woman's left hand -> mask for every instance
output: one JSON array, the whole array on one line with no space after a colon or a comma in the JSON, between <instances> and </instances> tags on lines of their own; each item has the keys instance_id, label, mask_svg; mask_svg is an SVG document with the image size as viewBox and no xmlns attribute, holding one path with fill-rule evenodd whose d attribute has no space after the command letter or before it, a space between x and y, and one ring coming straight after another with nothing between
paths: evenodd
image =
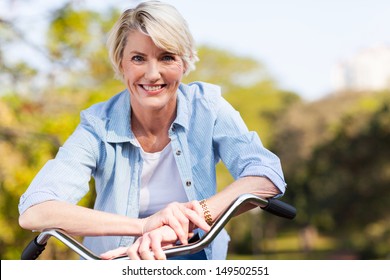
<instances>
[{"instance_id":1,"label":"woman's left hand","mask_svg":"<svg viewBox=\"0 0 390 280\"><path fill-rule=\"evenodd\" d=\"M144 219L142 234L143 233L149 232L164 226L168 226L174 230L175 234L182 244L186 245L189 238L189 235L195 227L197 227L207 232L210 230L210 226L205 222L203 210L198 201L194 200L186 203L179 203L177 202L171 203L166 207L158 212Z\"/></svg>"}]
</instances>

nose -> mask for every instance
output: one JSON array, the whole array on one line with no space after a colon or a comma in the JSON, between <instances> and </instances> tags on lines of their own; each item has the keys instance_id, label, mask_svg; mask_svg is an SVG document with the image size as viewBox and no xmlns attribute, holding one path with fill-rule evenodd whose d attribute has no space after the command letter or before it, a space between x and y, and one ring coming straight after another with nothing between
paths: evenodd
<instances>
[{"instance_id":1,"label":"nose","mask_svg":"<svg viewBox=\"0 0 390 280\"><path fill-rule=\"evenodd\" d=\"M144 75L146 80L150 82L155 82L161 78L161 76L160 67L158 61L154 60L149 60L151 61L148 61L146 69Z\"/></svg>"}]
</instances>

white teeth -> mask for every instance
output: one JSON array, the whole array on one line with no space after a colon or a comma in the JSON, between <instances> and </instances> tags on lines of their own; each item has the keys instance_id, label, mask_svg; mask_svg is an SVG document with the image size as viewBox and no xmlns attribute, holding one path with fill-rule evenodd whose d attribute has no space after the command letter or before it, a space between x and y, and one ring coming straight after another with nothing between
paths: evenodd
<instances>
[{"instance_id":1,"label":"white teeth","mask_svg":"<svg viewBox=\"0 0 390 280\"><path fill-rule=\"evenodd\" d=\"M162 87L161 85L157 86L147 86L145 85L143 86L145 90L150 91L156 91L161 89Z\"/></svg>"}]
</instances>

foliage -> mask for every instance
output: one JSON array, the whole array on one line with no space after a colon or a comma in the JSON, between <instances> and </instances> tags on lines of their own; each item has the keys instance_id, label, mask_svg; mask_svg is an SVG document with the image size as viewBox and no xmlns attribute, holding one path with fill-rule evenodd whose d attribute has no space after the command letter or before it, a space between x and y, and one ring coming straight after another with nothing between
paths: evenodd
<instances>
[{"instance_id":1,"label":"foliage","mask_svg":"<svg viewBox=\"0 0 390 280\"><path fill-rule=\"evenodd\" d=\"M388 144L390 139L389 112L390 92L331 97L316 104L305 105L306 122L301 118L301 127L295 126L297 119L292 118L284 120L282 127L290 128L279 132L279 137L284 140L276 143L276 149L282 158L291 160L284 160L287 180L294 185L286 194L300 210L300 214L297 219L302 225L313 225L327 234L332 234L339 242L340 249L355 251L359 258L385 257L388 252L385 248L390 244L390 216L386 210L390 195L388 186L390 182L390 148ZM318 105L322 105L328 109L325 114L315 109ZM322 119L315 122L319 127L313 127L306 129L313 119ZM349 105L347 109L343 108L347 102L339 102L347 97ZM299 158L299 170L293 160ZM307 139L308 135L316 135L312 138ZM332 110L326 106L332 106ZM295 115L291 112L289 116Z\"/></svg>"},{"instance_id":2,"label":"foliage","mask_svg":"<svg viewBox=\"0 0 390 280\"><path fill-rule=\"evenodd\" d=\"M366 122L361 114L343 118L342 122L333 139L317 148L309 162L307 183L311 195L310 208L318 213L313 222L329 230L337 230L340 235L339 241L347 241L356 247L369 257L380 254L380 252L375 252L380 246L387 247L390 243L390 216L387 211L390 200L390 191L388 187L390 183L390 148L388 144L390 140L390 114L389 109L390 103L384 103L379 110L368 116ZM374 238L377 248L373 247L372 241ZM379 229L373 232L373 228Z\"/></svg>"}]
</instances>

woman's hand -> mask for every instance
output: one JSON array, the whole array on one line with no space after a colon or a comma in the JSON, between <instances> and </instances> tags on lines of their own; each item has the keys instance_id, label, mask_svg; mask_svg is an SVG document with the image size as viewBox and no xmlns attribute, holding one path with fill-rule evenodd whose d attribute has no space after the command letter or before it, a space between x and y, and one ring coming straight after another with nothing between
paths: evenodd
<instances>
[{"instance_id":1,"label":"woman's hand","mask_svg":"<svg viewBox=\"0 0 390 280\"><path fill-rule=\"evenodd\" d=\"M100 255L101 258L106 260L109 259L113 259L117 257L128 255L131 260L165 260L166 256L162 249L170 248L175 245L178 239L178 238L174 230L168 226L164 226L146 233L142 236L137 239L130 247L120 247L116 249L112 250ZM192 237L193 233L190 233L189 236Z\"/></svg>"},{"instance_id":2,"label":"woman's hand","mask_svg":"<svg viewBox=\"0 0 390 280\"><path fill-rule=\"evenodd\" d=\"M120 247L102 254L101 259L112 259L118 257L127 255L132 259L166 259L163 249L174 246L178 240L184 245L188 244L188 239L193 236L193 230L198 227L206 232L210 230L210 226L205 222L203 210L198 201L193 201L185 203L172 203L162 210L142 220L142 236L137 239L131 247Z\"/></svg>"},{"instance_id":3,"label":"woman's hand","mask_svg":"<svg viewBox=\"0 0 390 280\"><path fill-rule=\"evenodd\" d=\"M145 234L139 238L128 248L127 253L130 259L135 260L165 260L166 256L162 249L170 248L175 245L178 238L174 230L168 226L164 226L159 228Z\"/></svg>"},{"instance_id":4,"label":"woman's hand","mask_svg":"<svg viewBox=\"0 0 390 280\"><path fill-rule=\"evenodd\" d=\"M142 234L157 229L166 225L170 227L176 235L173 238L180 240L183 245L188 244L189 235L195 227L197 227L207 232L210 230L210 226L205 222L203 210L198 201L193 201L185 203L177 203L177 202L169 204L167 207L151 216L146 218L143 220L144 224L143 225Z\"/></svg>"},{"instance_id":5,"label":"woman's hand","mask_svg":"<svg viewBox=\"0 0 390 280\"><path fill-rule=\"evenodd\" d=\"M184 245L188 244L188 239L193 236L193 230L197 227L207 232L211 229L204 219L203 209L197 200L185 203L171 203L165 208L147 218L143 219L142 232L142 236L137 239L129 248L125 247L120 247L102 254L101 259L112 259L121 256L127 255L132 259L166 259L163 249L174 246L178 240Z\"/></svg>"}]
</instances>

